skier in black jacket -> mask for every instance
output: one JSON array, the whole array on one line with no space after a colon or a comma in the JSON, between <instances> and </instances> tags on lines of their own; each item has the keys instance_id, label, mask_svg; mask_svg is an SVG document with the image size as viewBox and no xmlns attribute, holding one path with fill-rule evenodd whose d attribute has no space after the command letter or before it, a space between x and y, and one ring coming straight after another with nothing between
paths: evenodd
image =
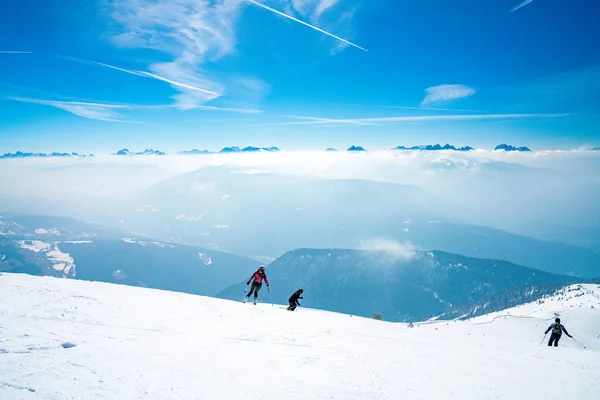
<instances>
[{"instance_id":1,"label":"skier in black jacket","mask_svg":"<svg viewBox=\"0 0 600 400\"><path fill-rule=\"evenodd\" d=\"M301 305L298 301L299 299L303 299L302 294L304 289L300 289L294 293L289 299L289 306L286 310L294 311L298 305L299 306Z\"/></svg>"},{"instance_id":2,"label":"skier in black jacket","mask_svg":"<svg viewBox=\"0 0 600 400\"><path fill-rule=\"evenodd\" d=\"M554 347L558 347L558 343L562 335L563 330L568 337L573 338L568 332L564 326L560 322L560 318L556 318L555 323L551 324L545 332L546 335L552 329L552 333L547 346L552 346L554 343Z\"/></svg>"}]
</instances>

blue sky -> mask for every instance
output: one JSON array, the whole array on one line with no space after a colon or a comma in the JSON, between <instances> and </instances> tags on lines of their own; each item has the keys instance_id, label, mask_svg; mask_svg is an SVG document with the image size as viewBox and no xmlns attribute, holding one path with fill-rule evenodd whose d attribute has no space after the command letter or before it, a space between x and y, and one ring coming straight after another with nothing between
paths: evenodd
<instances>
[{"instance_id":1,"label":"blue sky","mask_svg":"<svg viewBox=\"0 0 600 400\"><path fill-rule=\"evenodd\" d=\"M540 148L569 148L600 145L600 6L599 2L555 0L491 0L259 0L92 0L84 2L69 0L23 0L6 4L0 16L0 151L65 151L108 152L120 148L178 150L192 148L217 148L229 145L274 145L286 148L346 147L356 143L373 149L438 142L487 147L503 142Z\"/></svg>"}]
</instances>

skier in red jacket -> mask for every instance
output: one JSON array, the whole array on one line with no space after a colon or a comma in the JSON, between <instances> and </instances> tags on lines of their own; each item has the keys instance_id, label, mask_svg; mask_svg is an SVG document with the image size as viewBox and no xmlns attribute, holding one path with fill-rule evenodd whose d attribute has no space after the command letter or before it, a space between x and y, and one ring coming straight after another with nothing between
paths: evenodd
<instances>
[{"instance_id":1,"label":"skier in red jacket","mask_svg":"<svg viewBox=\"0 0 600 400\"><path fill-rule=\"evenodd\" d=\"M262 281L265 281L267 287L269 287L269 282L265 273L265 266L260 266L258 270L251 276L247 283L248 286L252 280L252 285L249 291L243 301L245 303L254 292L254 304L256 304L258 297L258 293L262 285Z\"/></svg>"}]
</instances>

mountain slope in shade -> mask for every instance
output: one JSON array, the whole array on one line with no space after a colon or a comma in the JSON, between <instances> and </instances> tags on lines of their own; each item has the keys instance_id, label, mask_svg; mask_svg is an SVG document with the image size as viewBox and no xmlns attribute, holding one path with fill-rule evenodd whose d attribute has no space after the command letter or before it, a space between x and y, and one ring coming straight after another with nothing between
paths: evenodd
<instances>
[{"instance_id":1,"label":"mountain slope in shade","mask_svg":"<svg viewBox=\"0 0 600 400\"><path fill-rule=\"evenodd\" d=\"M0 272L16 272L104 282L109 282L212 296L249 275L259 267L259 261L227 253L195 247L129 238L121 240L67 241L41 241L37 240L11 241L0 239Z\"/></svg>"},{"instance_id":2,"label":"mountain slope in shade","mask_svg":"<svg viewBox=\"0 0 600 400\"><path fill-rule=\"evenodd\" d=\"M205 295L214 295L254 271L259 265L258 261L233 254L197 247L158 241L154 239L136 237L119 231L65 218L34 216L14 216L0 218L0 272L12 272L119 283L128 285L141 286Z\"/></svg>"},{"instance_id":3,"label":"mountain slope in shade","mask_svg":"<svg viewBox=\"0 0 600 400\"><path fill-rule=\"evenodd\" d=\"M0 331L4 340L0 343L0 396L3 400L117 399L151 398L156 400L229 399L265 400L296 399L327 400L423 400L595 399L600 388L599 340L594 336L600 331L600 290L590 285L582 285L582 295L574 293L559 300L508 310L505 317L415 325L397 324L304 308L292 313L279 306L243 304L176 293L99 283L3 274L0 278ZM559 312L568 329L586 349L570 338L563 338L558 349L540 345L540 341L555 312Z\"/></svg>"},{"instance_id":4,"label":"mountain slope in shade","mask_svg":"<svg viewBox=\"0 0 600 400\"><path fill-rule=\"evenodd\" d=\"M274 302L286 303L289 296L299 288L304 288L306 297L304 306L332 311L365 316L381 313L385 320L394 321L422 320L432 318L446 319L476 315L531 301L574 281L571 277L551 274L515 265L504 261L476 259L438 251L409 254L395 254L390 252L345 250L300 249L288 252L268 266L267 275L272 284L271 294ZM243 293L244 282L224 290L218 297L235 300L241 299Z\"/></svg>"}]
</instances>

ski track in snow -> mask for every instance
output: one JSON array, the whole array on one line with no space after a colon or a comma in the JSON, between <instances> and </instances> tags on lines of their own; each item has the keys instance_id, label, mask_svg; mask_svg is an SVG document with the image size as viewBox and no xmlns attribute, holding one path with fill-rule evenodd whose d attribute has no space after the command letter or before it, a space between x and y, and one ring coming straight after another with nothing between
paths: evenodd
<instances>
[{"instance_id":1,"label":"ski track in snow","mask_svg":"<svg viewBox=\"0 0 600 400\"><path fill-rule=\"evenodd\" d=\"M23 386L21 386L0 381L0 388L4 387L5 388L21 390L25 390L29 392L35 392L35 389L29 387Z\"/></svg>"},{"instance_id":2,"label":"ski track in snow","mask_svg":"<svg viewBox=\"0 0 600 400\"><path fill-rule=\"evenodd\" d=\"M433 324L417 323L413 326L303 308L293 313L285 310L285 306L265 304L254 305L171 292L109 284L3 273L0 277L0 381L0 399L128 399L360 400L445 399L469 400L494 399L596 399L600 389L600 301L595 297L600 290L597 285L581 285L580 291L465 321L437 321ZM584 349L565 336L557 349L539 343L555 312L559 312L568 331L588 348Z\"/></svg>"}]
</instances>

